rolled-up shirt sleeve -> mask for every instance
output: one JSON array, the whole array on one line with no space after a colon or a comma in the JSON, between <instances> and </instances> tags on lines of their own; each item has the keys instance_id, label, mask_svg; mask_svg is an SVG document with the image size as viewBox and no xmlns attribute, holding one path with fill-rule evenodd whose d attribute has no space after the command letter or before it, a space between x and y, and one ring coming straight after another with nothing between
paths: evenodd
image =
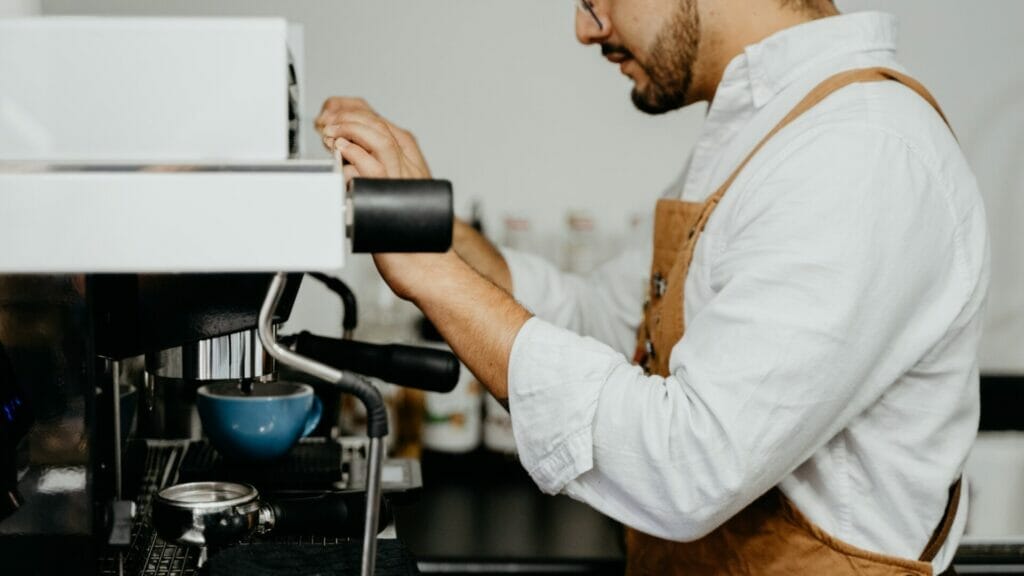
<instances>
[{"instance_id":1,"label":"rolled-up shirt sleeve","mask_svg":"<svg viewBox=\"0 0 1024 576\"><path fill-rule=\"evenodd\" d=\"M740 178L716 216L727 219L708 226L717 235L705 279L714 295L687 319L687 333L671 352L669 377L647 376L618 350L537 317L526 323L517 335L510 357L509 388L513 429L523 465L545 493L564 492L633 527L663 538L688 541L705 535L775 485L873 403L944 336L973 289L958 257L958 224L944 199L944 183L900 140L864 125L823 126L796 139L753 173Z\"/></svg>"},{"instance_id":2,"label":"rolled-up shirt sleeve","mask_svg":"<svg viewBox=\"0 0 1024 576\"><path fill-rule=\"evenodd\" d=\"M583 337L535 317L523 326L514 342L509 369L509 382L516 382L514 396L510 401L514 406L513 430L522 460L541 489L548 493L558 493L568 482L592 468L593 420L604 384L613 378L613 372L623 368L623 356L595 339ZM572 380L563 381L561 386L553 385L552 377L557 378L559 372ZM550 367L543 377L534 369L538 365ZM534 435L530 430L544 430Z\"/></svg>"}]
</instances>

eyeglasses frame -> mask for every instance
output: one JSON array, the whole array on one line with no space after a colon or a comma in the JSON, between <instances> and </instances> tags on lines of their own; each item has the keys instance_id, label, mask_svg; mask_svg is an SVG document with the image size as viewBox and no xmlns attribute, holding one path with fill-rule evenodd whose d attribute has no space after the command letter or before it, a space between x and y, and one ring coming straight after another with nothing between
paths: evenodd
<instances>
[{"instance_id":1,"label":"eyeglasses frame","mask_svg":"<svg viewBox=\"0 0 1024 576\"><path fill-rule=\"evenodd\" d=\"M599 30L603 30L603 23L597 15L594 8L593 3L589 0L578 0L578 5L579 9L584 11L590 14L590 15L598 25Z\"/></svg>"}]
</instances>

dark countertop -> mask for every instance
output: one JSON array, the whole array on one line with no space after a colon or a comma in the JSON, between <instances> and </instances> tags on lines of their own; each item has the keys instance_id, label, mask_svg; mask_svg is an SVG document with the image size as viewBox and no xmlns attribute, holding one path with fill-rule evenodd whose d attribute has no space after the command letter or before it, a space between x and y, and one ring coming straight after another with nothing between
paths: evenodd
<instances>
[{"instance_id":1,"label":"dark countertop","mask_svg":"<svg viewBox=\"0 0 1024 576\"><path fill-rule=\"evenodd\" d=\"M541 493L516 460L494 454L475 452L456 456L424 454L422 461L424 488L415 502L395 508L397 535L414 554L423 573L473 574L503 573L536 574L622 574L625 559L620 525L585 505L563 496L548 496Z\"/></svg>"},{"instance_id":2,"label":"dark countertop","mask_svg":"<svg viewBox=\"0 0 1024 576\"><path fill-rule=\"evenodd\" d=\"M622 574L625 558L621 526L583 504L562 496L548 496L541 493L516 460L488 453L475 452L467 455L452 456L425 454L422 461L424 487L416 501L395 509L397 535L413 552L423 573L472 574ZM955 562L960 574L1024 574L1024 543L1018 542L971 543L960 547Z\"/></svg>"},{"instance_id":3,"label":"dark countertop","mask_svg":"<svg viewBox=\"0 0 1024 576\"><path fill-rule=\"evenodd\" d=\"M990 542L973 542L962 544L958 550L954 562L958 573L963 574L995 575L1010 574L1024 574L1024 540L1012 541L1002 541L994 540Z\"/></svg>"}]
</instances>

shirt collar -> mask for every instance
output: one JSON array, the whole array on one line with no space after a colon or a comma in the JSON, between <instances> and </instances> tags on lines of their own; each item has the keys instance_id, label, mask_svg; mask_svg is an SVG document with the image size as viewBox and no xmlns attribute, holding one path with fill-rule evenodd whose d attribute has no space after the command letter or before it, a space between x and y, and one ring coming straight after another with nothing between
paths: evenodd
<instances>
[{"instance_id":1,"label":"shirt collar","mask_svg":"<svg viewBox=\"0 0 1024 576\"><path fill-rule=\"evenodd\" d=\"M811 69L825 61L845 54L882 50L895 52L896 47L898 24L895 16L877 12L860 12L815 20L783 30L755 44L749 46L728 65L720 85L720 89L736 82L748 84L754 107L761 108L790 83Z\"/></svg>"}]
</instances>

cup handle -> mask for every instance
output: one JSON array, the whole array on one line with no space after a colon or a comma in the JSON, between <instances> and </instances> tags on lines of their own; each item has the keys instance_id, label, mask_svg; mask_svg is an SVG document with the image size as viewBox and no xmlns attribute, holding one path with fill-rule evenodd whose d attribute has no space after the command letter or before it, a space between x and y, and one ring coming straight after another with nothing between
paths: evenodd
<instances>
[{"instance_id":1,"label":"cup handle","mask_svg":"<svg viewBox=\"0 0 1024 576\"><path fill-rule=\"evenodd\" d=\"M319 397L314 394L313 397L313 403L307 416L305 428L301 437L307 437L317 426L321 418L323 410L323 405Z\"/></svg>"}]
</instances>

